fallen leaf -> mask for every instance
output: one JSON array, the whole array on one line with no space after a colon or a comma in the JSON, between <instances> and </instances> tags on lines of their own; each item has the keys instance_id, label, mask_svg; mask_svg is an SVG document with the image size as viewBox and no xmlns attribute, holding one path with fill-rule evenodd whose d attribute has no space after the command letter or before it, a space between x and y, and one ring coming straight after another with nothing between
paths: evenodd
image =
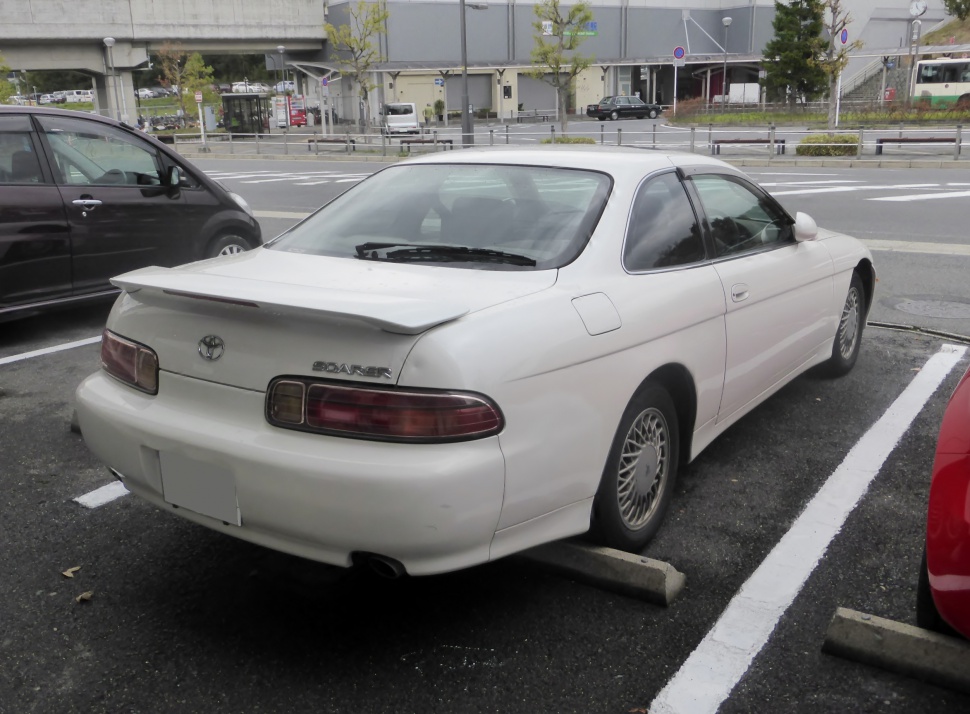
<instances>
[{"instance_id":1,"label":"fallen leaf","mask_svg":"<svg viewBox=\"0 0 970 714\"><path fill-rule=\"evenodd\" d=\"M74 566L63 572L62 575L68 578L74 578L74 573L80 570L82 566Z\"/></svg>"},{"instance_id":2,"label":"fallen leaf","mask_svg":"<svg viewBox=\"0 0 970 714\"><path fill-rule=\"evenodd\" d=\"M93 595L93 591L87 591L82 593L75 598L76 602L80 603L83 601L89 601Z\"/></svg>"}]
</instances>

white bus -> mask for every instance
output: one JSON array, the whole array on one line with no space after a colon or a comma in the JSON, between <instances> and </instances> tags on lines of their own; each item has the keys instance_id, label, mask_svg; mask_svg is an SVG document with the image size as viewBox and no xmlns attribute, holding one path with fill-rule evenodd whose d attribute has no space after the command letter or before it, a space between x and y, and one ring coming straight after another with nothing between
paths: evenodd
<instances>
[{"instance_id":1,"label":"white bus","mask_svg":"<svg viewBox=\"0 0 970 714\"><path fill-rule=\"evenodd\" d=\"M959 104L970 108L970 58L960 58L958 59L942 59L922 60L917 63L913 97L914 101L929 101L932 106L944 104L951 106Z\"/></svg>"}]
</instances>

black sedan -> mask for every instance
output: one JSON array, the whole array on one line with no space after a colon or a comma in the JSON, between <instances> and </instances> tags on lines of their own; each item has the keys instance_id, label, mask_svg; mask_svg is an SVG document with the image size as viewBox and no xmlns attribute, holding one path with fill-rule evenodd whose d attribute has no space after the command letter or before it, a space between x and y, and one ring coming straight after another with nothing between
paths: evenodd
<instances>
[{"instance_id":1,"label":"black sedan","mask_svg":"<svg viewBox=\"0 0 970 714\"><path fill-rule=\"evenodd\" d=\"M145 266L170 266L248 250L262 244L261 230L248 205L159 141L123 123L84 113L39 107L0 107L0 321L48 308L116 295L119 290L109 283L110 277Z\"/></svg>"},{"instance_id":2,"label":"black sedan","mask_svg":"<svg viewBox=\"0 0 970 714\"><path fill-rule=\"evenodd\" d=\"M661 105L647 103L635 96L609 96L601 99L598 103L587 105L586 116L597 118L601 121L608 119L617 120L623 117L649 118L653 119L660 115L662 111Z\"/></svg>"}]
</instances>

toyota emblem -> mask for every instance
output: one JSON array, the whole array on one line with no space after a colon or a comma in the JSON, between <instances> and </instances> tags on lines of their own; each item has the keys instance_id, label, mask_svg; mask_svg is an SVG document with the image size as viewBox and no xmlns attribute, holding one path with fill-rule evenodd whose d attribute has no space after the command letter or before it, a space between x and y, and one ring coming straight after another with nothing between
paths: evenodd
<instances>
[{"instance_id":1,"label":"toyota emblem","mask_svg":"<svg viewBox=\"0 0 970 714\"><path fill-rule=\"evenodd\" d=\"M218 360L223 354L225 350L225 344L221 337L214 335L207 335L200 340L198 344L198 349L200 356L204 359L211 361Z\"/></svg>"}]
</instances>

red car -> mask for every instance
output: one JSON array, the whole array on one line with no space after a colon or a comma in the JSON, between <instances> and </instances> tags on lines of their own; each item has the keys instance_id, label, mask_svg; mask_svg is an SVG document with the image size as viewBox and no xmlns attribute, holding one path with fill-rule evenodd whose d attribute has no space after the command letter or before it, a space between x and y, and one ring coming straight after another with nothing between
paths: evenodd
<instances>
[{"instance_id":1,"label":"red car","mask_svg":"<svg viewBox=\"0 0 970 714\"><path fill-rule=\"evenodd\" d=\"M940 430L930 486L926 546L919 579L917 601L917 622L922 627L951 634L955 631L970 639L970 369L968 369L950 398Z\"/></svg>"}]
</instances>

